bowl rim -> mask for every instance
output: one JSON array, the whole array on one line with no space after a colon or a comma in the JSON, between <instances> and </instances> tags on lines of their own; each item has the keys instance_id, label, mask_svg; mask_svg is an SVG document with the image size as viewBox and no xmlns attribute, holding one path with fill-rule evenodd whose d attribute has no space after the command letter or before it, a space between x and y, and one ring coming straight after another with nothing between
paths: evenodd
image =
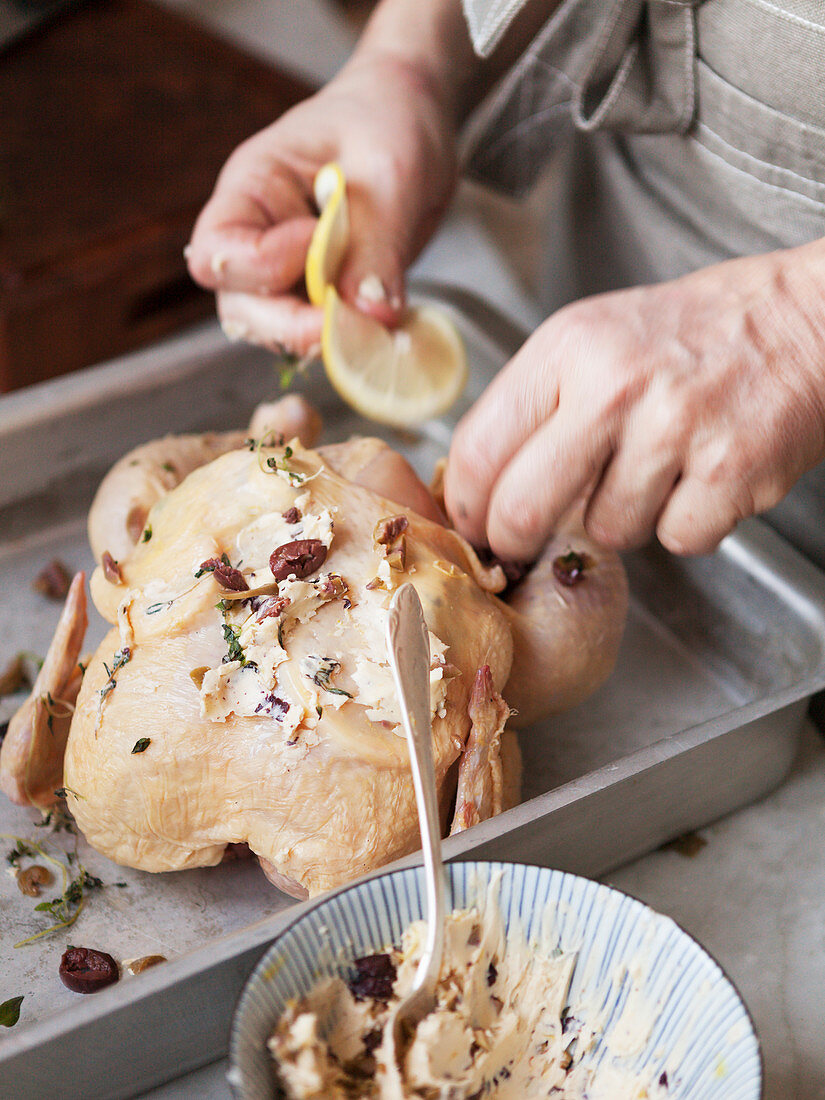
<instances>
[{"instance_id":1,"label":"bowl rim","mask_svg":"<svg viewBox=\"0 0 825 1100\"><path fill-rule=\"evenodd\" d=\"M296 914L268 943L262 954L245 980L234 1006L230 1031L227 1077L235 1095L238 1074L242 1072L238 1061L239 1019L247 1001L251 997L250 988L269 965L269 956L282 938L312 913L340 896L383 878L392 878L408 873L423 876L423 865L420 861L411 865L383 869L340 886L304 903ZM667 919L717 967L723 979L728 983L744 1013L756 1044L759 1074L759 1100L765 1100L765 1064L763 1047L753 1015L738 987L713 953L671 916L656 909L634 895L610 884L565 870L517 860L473 859L456 858L444 862L445 872L451 876L453 867L457 864L497 869L520 868L534 870L540 873L556 873L568 879L593 885L620 897L628 898L658 918Z\"/></svg>"}]
</instances>

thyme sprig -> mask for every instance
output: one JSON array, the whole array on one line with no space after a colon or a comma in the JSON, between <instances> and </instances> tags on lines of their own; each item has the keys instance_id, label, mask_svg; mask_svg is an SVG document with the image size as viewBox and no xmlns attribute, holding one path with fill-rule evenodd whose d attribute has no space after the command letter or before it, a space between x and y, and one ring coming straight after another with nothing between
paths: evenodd
<instances>
[{"instance_id":1,"label":"thyme sprig","mask_svg":"<svg viewBox=\"0 0 825 1100\"><path fill-rule=\"evenodd\" d=\"M278 372L280 388L283 392L290 388L296 376L304 373L312 362L318 359L318 352L314 349L304 356L300 356L283 348L275 361L275 368Z\"/></svg>"},{"instance_id":2,"label":"thyme sprig","mask_svg":"<svg viewBox=\"0 0 825 1100\"><path fill-rule=\"evenodd\" d=\"M111 671L104 661L104 668L108 675L108 678L100 692L101 704L116 686L117 682L115 678L117 673L131 660L131 650L128 646L123 648L115 652Z\"/></svg>"},{"instance_id":3,"label":"thyme sprig","mask_svg":"<svg viewBox=\"0 0 825 1100\"><path fill-rule=\"evenodd\" d=\"M147 606L145 613L147 615L153 615L172 606L174 603L183 598L194 590L197 586L195 583L188 588L168 600L163 600Z\"/></svg>"},{"instance_id":4,"label":"thyme sprig","mask_svg":"<svg viewBox=\"0 0 825 1100\"><path fill-rule=\"evenodd\" d=\"M42 820L34 823L35 827L48 829L52 833L57 833L63 831L76 835L76 828L73 819L65 806L56 805L46 812ZM62 790L62 798L67 794Z\"/></svg>"},{"instance_id":5,"label":"thyme sprig","mask_svg":"<svg viewBox=\"0 0 825 1100\"><path fill-rule=\"evenodd\" d=\"M50 901L43 901L34 906L34 911L49 914L54 924L13 945L16 949L72 926L76 921L84 907L87 894L104 888L104 883L100 878L91 874L78 859L77 851L66 853L66 863L47 852L41 843L9 834L0 834L0 839L13 841L15 845L6 857L11 866L19 869L21 859L38 857L50 863L61 872L62 893ZM119 887L125 887L127 883L115 883Z\"/></svg>"},{"instance_id":6,"label":"thyme sprig","mask_svg":"<svg viewBox=\"0 0 825 1100\"><path fill-rule=\"evenodd\" d=\"M72 716L75 710L75 705L69 701L53 697L49 691L47 691L39 696L39 703L45 710L47 714L47 726L52 735L54 732L53 722L55 718L68 718Z\"/></svg>"},{"instance_id":7,"label":"thyme sprig","mask_svg":"<svg viewBox=\"0 0 825 1100\"><path fill-rule=\"evenodd\" d=\"M224 622L222 629L224 639L228 646L227 661L239 661L241 666L245 666L247 662L244 650L239 641L240 627L234 627L227 622Z\"/></svg>"},{"instance_id":8,"label":"thyme sprig","mask_svg":"<svg viewBox=\"0 0 825 1100\"><path fill-rule=\"evenodd\" d=\"M285 473L291 486L298 486L303 484L306 479L306 475L292 468L289 463L293 455L293 449L288 445L285 446L283 455L280 460L275 456L268 457L265 462L266 467L271 471Z\"/></svg>"},{"instance_id":9,"label":"thyme sprig","mask_svg":"<svg viewBox=\"0 0 825 1100\"><path fill-rule=\"evenodd\" d=\"M307 474L292 468L289 463L294 454L293 449L288 445L284 445L283 435L276 436L274 432L270 431L257 440L250 439L246 442L250 450L256 453L259 467L263 473L273 473L285 475L291 487L297 487L315 479L322 470L321 465L313 474ZM263 448L278 448L282 446L284 448L282 457L270 456L264 459L261 452ZM271 437L273 442L267 442Z\"/></svg>"},{"instance_id":10,"label":"thyme sprig","mask_svg":"<svg viewBox=\"0 0 825 1100\"><path fill-rule=\"evenodd\" d=\"M83 896L82 879L86 872L79 863L80 873L75 881L70 878L69 867L60 860L49 854L39 842L25 840L12 834L0 834L2 838L16 843L19 854L17 861L11 865L19 867L19 859L25 854L29 858L34 858L35 853L58 869L62 875L63 894L52 902L42 902L35 906L35 911L48 911L55 919L55 924L13 945L17 949L73 924L83 907ZM11 862L11 852L6 858Z\"/></svg>"},{"instance_id":11,"label":"thyme sprig","mask_svg":"<svg viewBox=\"0 0 825 1100\"><path fill-rule=\"evenodd\" d=\"M305 659L309 662L317 662L317 668L311 676L312 681L324 690L330 693L344 696L351 699L353 694L332 684L331 677L341 667L340 662L332 658L311 656ZM305 674L308 674L309 669L305 667Z\"/></svg>"}]
</instances>

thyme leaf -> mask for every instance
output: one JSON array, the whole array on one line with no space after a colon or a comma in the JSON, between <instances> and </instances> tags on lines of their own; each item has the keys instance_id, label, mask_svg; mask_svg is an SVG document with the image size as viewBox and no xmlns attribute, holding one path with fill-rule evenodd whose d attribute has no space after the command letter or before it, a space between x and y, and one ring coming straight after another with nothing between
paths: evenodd
<instances>
[{"instance_id":1,"label":"thyme leaf","mask_svg":"<svg viewBox=\"0 0 825 1100\"><path fill-rule=\"evenodd\" d=\"M40 822L35 822L35 827L40 828L47 828L53 833L57 833L63 831L76 835L76 829L73 820L64 806L54 806L46 813Z\"/></svg>"},{"instance_id":2,"label":"thyme leaf","mask_svg":"<svg viewBox=\"0 0 825 1100\"><path fill-rule=\"evenodd\" d=\"M24 998L22 995L7 1000L0 1004L0 1025L9 1028L14 1026L18 1022L20 1014L20 1007Z\"/></svg>"},{"instance_id":3,"label":"thyme leaf","mask_svg":"<svg viewBox=\"0 0 825 1100\"><path fill-rule=\"evenodd\" d=\"M58 798L67 799L67 796L70 794L78 800L85 798L69 786L64 786L58 789L54 793Z\"/></svg>"},{"instance_id":4,"label":"thyme leaf","mask_svg":"<svg viewBox=\"0 0 825 1100\"><path fill-rule=\"evenodd\" d=\"M74 712L74 704L62 699L55 699L48 690L39 697L39 703L43 707L47 714L47 727L52 735L54 734L53 722L55 718L69 718Z\"/></svg>"},{"instance_id":5,"label":"thyme leaf","mask_svg":"<svg viewBox=\"0 0 825 1100\"><path fill-rule=\"evenodd\" d=\"M151 743L151 738L144 737L137 740L131 751L131 754L136 754L143 753Z\"/></svg>"},{"instance_id":6,"label":"thyme leaf","mask_svg":"<svg viewBox=\"0 0 825 1100\"><path fill-rule=\"evenodd\" d=\"M317 356L311 355L299 356L284 349L279 349L280 353L275 360L275 368L278 373L280 387L282 391L289 389L296 376L304 373Z\"/></svg>"},{"instance_id":7,"label":"thyme leaf","mask_svg":"<svg viewBox=\"0 0 825 1100\"><path fill-rule=\"evenodd\" d=\"M6 856L7 863L13 867L19 867L21 858L34 858L35 854L34 850L20 838L17 838L15 847L10 850Z\"/></svg>"},{"instance_id":8,"label":"thyme leaf","mask_svg":"<svg viewBox=\"0 0 825 1100\"><path fill-rule=\"evenodd\" d=\"M274 456L268 457L265 462L265 466L272 471L285 473L291 486L296 486L301 485L306 479L306 475L297 471L292 469L289 464L289 460L293 457L293 449L287 445L284 449L283 457L280 459Z\"/></svg>"},{"instance_id":9,"label":"thyme leaf","mask_svg":"<svg viewBox=\"0 0 825 1100\"><path fill-rule=\"evenodd\" d=\"M144 530L142 535L141 542L145 543L149 541L152 537L153 532L151 526L147 526Z\"/></svg>"},{"instance_id":10,"label":"thyme leaf","mask_svg":"<svg viewBox=\"0 0 825 1100\"><path fill-rule=\"evenodd\" d=\"M243 648L240 643L239 639L240 629L235 627L228 623L224 623L222 628L224 639L228 646L227 661L239 661L243 666L247 664Z\"/></svg>"},{"instance_id":11,"label":"thyme leaf","mask_svg":"<svg viewBox=\"0 0 825 1100\"><path fill-rule=\"evenodd\" d=\"M301 366L299 358L295 355L285 354L282 360L276 364L279 374L279 381L281 390L284 391L289 389L293 381Z\"/></svg>"},{"instance_id":12,"label":"thyme leaf","mask_svg":"<svg viewBox=\"0 0 825 1100\"><path fill-rule=\"evenodd\" d=\"M72 926L77 919L85 905L86 895L92 892L103 888L104 884L100 878L92 875L78 861L78 875L69 881L65 866L41 850L41 854L62 869L64 878L64 891L60 896L48 901L38 903L34 908L36 912L48 913L54 921L53 925L14 945L16 949L53 933Z\"/></svg>"},{"instance_id":13,"label":"thyme leaf","mask_svg":"<svg viewBox=\"0 0 825 1100\"><path fill-rule=\"evenodd\" d=\"M218 559L211 559L203 562L196 572L194 573L194 577L197 579L208 573L213 573L218 566ZM232 568L231 562L226 552L222 552L219 561L223 563L227 568Z\"/></svg>"},{"instance_id":14,"label":"thyme leaf","mask_svg":"<svg viewBox=\"0 0 825 1100\"><path fill-rule=\"evenodd\" d=\"M309 655L301 661L301 671L306 675L318 686L330 693L344 696L348 698L354 698L351 693L335 686L331 682L331 677L340 667L340 662L332 658Z\"/></svg>"}]
</instances>

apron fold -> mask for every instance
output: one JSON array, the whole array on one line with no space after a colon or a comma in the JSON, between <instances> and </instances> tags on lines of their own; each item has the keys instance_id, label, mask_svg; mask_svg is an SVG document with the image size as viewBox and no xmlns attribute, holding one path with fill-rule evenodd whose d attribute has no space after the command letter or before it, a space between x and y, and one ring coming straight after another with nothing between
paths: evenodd
<instances>
[{"instance_id":1,"label":"apron fold","mask_svg":"<svg viewBox=\"0 0 825 1100\"><path fill-rule=\"evenodd\" d=\"M589 132L601 130L629 133L684 133L694 120L696 106L695 75L695 10L704 0L565 0L479 114L469 130L467 171L511 194L521 194L530 187L557 146L561 135L572 127ZM512 19L512 5L506 5Z\"/></svg>"},{"instance_id":2,"label":"apron fold","mask_svg":"<svg viewBox=\"0 0 825 1100\"><path fill-rule=\"evenodd\" d=\"M613 0L608 9L602 32L573 97L572 108L574 124L586 131L601 129L647 133L684 132L691 124L695 111L695 90L694 57L695 39L693 10L701 0Z\"/></svg>"}]
</instances>

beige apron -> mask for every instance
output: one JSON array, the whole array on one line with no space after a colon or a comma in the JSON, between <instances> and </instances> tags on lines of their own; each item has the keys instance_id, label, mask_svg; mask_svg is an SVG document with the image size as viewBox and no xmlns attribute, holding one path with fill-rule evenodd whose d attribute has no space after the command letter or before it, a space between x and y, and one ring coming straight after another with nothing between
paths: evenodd
<instances>
[{"instance_id":1,"label":"beige apron","mask_svg":"<svg viewBox=\"0 0 825 1100\"><path fill-rule=\"evenodd\" d=\"M549 210L543 305L548 311L589 293L673 278L724 259L800 245L825 235L825 3L820 0L565 0L475 121L467 167L471 174L513 195L523 194L550 164L554 191ZM825 471L821 466L774 512L778 524L821 563L825 565ZM477 51L487 53L522 3L518 0L463 0Z\"/></svg>"}]
</instances>

